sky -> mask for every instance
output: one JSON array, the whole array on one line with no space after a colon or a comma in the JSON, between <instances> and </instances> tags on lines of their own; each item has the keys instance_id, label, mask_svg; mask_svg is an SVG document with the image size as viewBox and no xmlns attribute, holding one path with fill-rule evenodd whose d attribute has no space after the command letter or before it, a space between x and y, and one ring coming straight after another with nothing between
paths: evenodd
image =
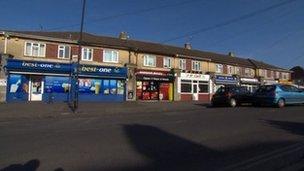
<instances>
[{"instance_id":1,"label":"sky","mask_svg":"<svg viewBox=\"0 0 304 171\"><path fill-rule=\"evenodd\" d=\"M131 39L167 44L182 47L186 42L190 42L193 49L208 51L225 54L232 52L240 57L247 58L252 58L285 68L289 68L299 65L304 67L304 1L302 0L152 0L87 0L86 5L84 29L85 32L101 35L118 37L119 33L123 31L127 32ZM69 31L79 31L82 6L82 0L0 0L0 29L16 30Z\"/></svg>"}]
</instances>

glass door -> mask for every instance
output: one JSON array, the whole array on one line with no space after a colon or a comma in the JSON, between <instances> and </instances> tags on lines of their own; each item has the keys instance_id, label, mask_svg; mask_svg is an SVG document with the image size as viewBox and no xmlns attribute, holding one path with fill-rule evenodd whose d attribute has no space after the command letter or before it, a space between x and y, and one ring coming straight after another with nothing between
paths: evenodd
<instances>
[{"instance_id":1,"label":"glass door","mask_svg":"<svg viewBox=\"0 0 304 171\"><path fill-rule=\"evenodd\" d=\"M44 88L44 84L43 80L41 76L31 76L30 80L29 93L29 101L42 101L43 90Z\"/></svg>"},{"instance_id":2,"label":"glass door","mask_svg":"<svg viewBox=\"0 0 304 171\"><path fill-rule=\"evenodd\" d=\"M198 83L197 82L193 82L192 87L192 94L193 98L192 96L193 100L198 101L199 100L198 87Z\"/></svg>"}]
</instances>

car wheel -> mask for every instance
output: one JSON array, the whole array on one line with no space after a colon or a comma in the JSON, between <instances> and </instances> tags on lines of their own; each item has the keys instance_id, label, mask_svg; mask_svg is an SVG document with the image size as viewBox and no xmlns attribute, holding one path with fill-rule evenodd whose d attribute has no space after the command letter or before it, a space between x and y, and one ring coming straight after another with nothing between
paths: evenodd
<instances>
[{"instance_id":1,"label":"car wheel","mask_svg":"<svg viewBox=\"0 0 304 171\"><path fill-rule=\"evenodd\" d=\"M230 105L231 107L235 107L237 104L236 100L233 98L231 98L230 101Z\"/></svg>"},{"instance_id":2,"label":"car wheel","mask_svg":"<svg viewBox=\"0 0 304 171\"><path fill-rule=\"evenodd\" d=\"M277 103L277 105L279 108L283 108L285 105L285 100L283 99L279 99Z\"/></svg>"}]
</instances>

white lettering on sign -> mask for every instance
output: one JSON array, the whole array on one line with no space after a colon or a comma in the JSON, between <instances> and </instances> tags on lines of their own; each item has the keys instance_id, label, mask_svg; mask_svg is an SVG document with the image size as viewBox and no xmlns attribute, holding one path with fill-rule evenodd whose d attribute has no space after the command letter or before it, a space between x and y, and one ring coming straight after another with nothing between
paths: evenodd
<instances>
[{"instance_id":1,"label":"white lettering on sign","mask_svg":"<svg viewBox=\"0 0 304 171\"><path fill-rule=\"evenodd\" d=\"M210 77L209 75L198 74L190 73L181 73L181 79L187 79L194 80L209 81Z\"/></svg>"},{"instance_id":2,"label":"white lettering on sign","mask_svg":"<svg viewBox=\"0 0 304 171\"><path fill-rule=\"evenodd\" d=\"M137 72L137 74L146 75L153 75L162 76L166 76L166 74L162 72L152 71L141 71Z\"/></svg>"},{"instance_id":3,"label":"white lettering on sign","mask_svg":"<svg viewBox=\"0 0 304 171\"><path fill-rule=\"evenodd\" d=\"M22 66L24 67L28 67L37 68L37 67L44 68L52 68L55 66L53 64L49 64L41 63L42 64L31 62L22 62Z\"/></svg>"},{"instance_id":4,"label":"white lettering on sign","mask_svg":"<svg viewBox=\"0 0 304 171\"><path fill-rule=\"evenodd\" d=\"M7 83L6 79L0 79L0 86L6 86L7 84Z\"/></svg>"}]
</instances>

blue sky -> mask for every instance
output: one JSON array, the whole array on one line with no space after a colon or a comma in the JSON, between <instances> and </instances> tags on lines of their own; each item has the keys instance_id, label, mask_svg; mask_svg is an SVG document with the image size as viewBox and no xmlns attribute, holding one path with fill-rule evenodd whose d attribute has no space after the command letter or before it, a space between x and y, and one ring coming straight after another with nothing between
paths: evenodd
<instances>
[{"instance_id":1,"label":"blue sky","mask_svg":"<svg viewBox=\"0 0 304 171\"><path fill-rule=\"evenodd\" d=\"M182 46L186 42L191 42L194 49L217 52L226 54L230 51L234 52L237 56L254 58L260 60L283 67L289 68L296 65L304 66L304 24L303 20L304 12L304 1L300 0L227 0L116 0L87 0L84 31L92 33L111 36L116 36L122 31L127 31L131 39L133 39L156 42L164 42L171 45ZM0 0L0 29L25 30L64 31L78 31L79 27L81 11L82 0ZM250 13L286 1L291 2L276 8L259 13L251 17L220 27L193 35L170 41L165 41L179 36L216 25Z\"/></svg>"}]
</instances>

